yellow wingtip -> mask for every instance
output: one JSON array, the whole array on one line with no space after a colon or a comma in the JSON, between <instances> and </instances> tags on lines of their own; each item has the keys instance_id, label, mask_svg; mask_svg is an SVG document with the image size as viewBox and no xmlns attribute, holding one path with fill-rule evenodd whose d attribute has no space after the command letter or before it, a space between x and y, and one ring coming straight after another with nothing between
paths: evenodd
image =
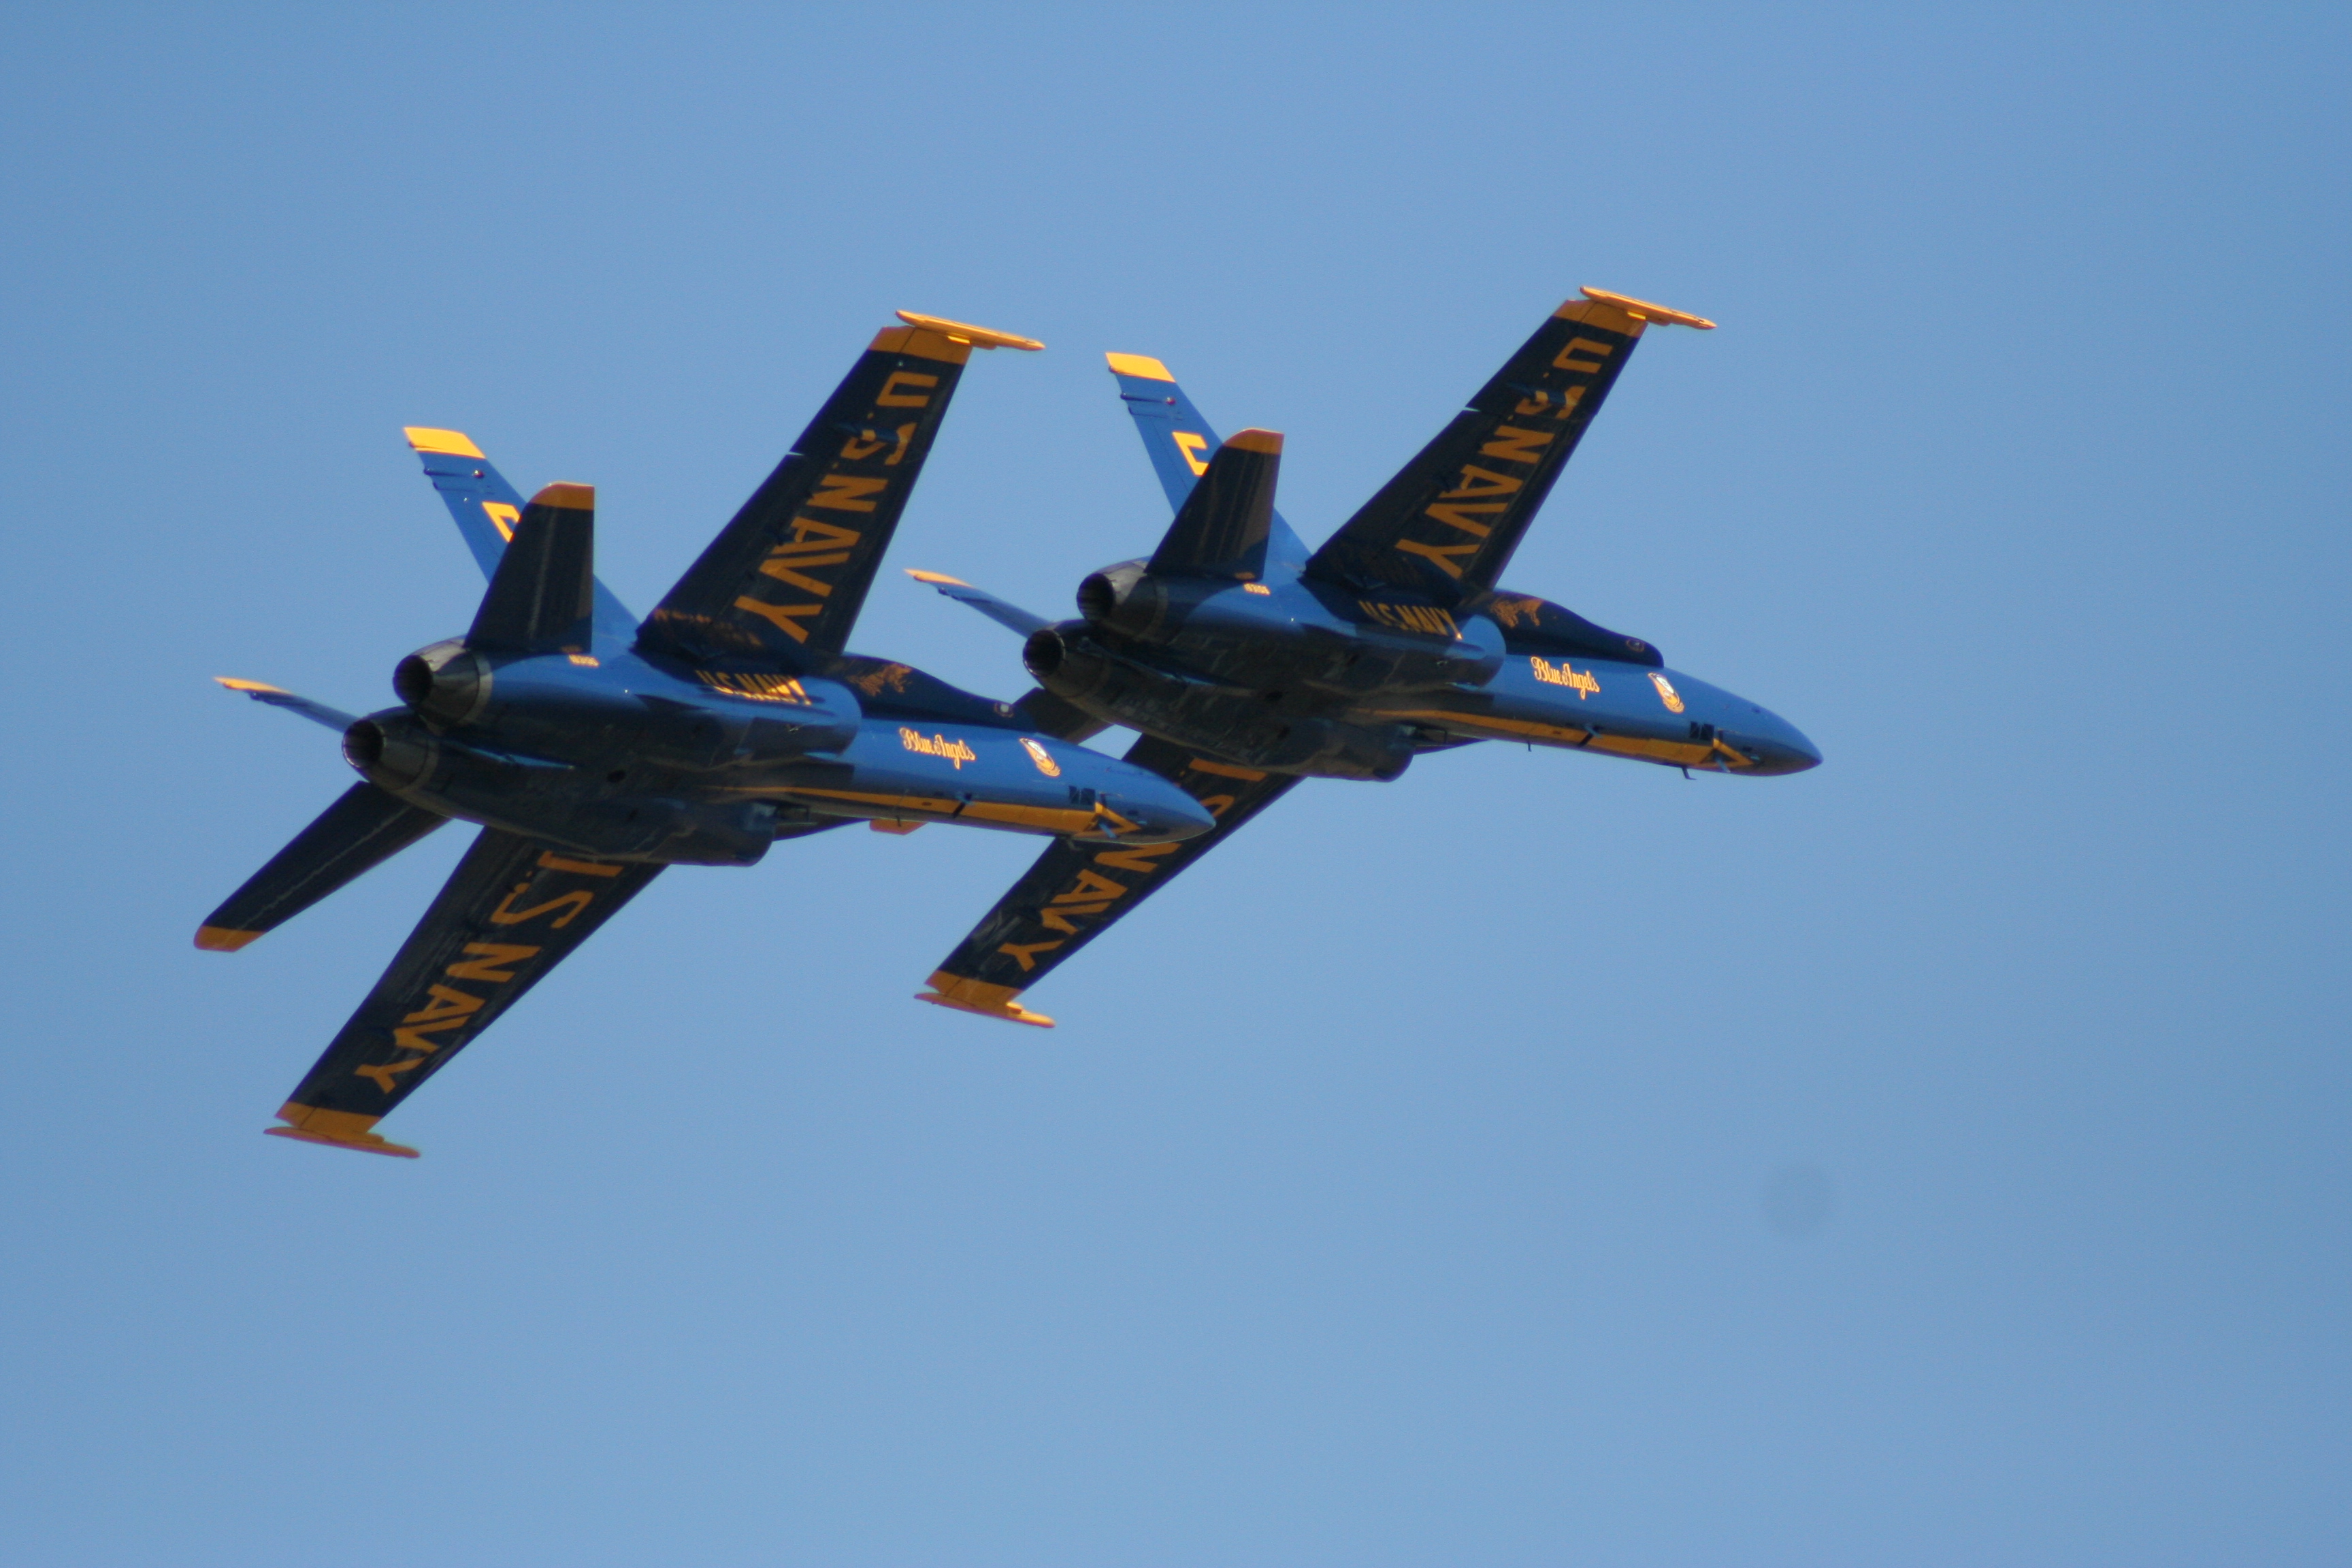
<instances>
[{"instance_id":1,"label":"yellow wingtip","mask_svg":"<svg viewBox=\"0 0 2352 1568\"><path fill-rule=\"evenodd\" d=\"M1283 451L1284 438L1280 432L1252 427L1237 431L1224 441L1224 446L1241 450L1277 457Z\"/></svg>"},{"instance_id":2,"label":"yellow wingtip","mask_svg":"<svg viewBox=\"0 0 2352 1568\"><path fill-rule=\"evenodd\" d=\"M905 570L907 575L920 583L938 585L970 586L968 583L946 574L909 568Z\"/></svg>"},{"instance_id":3,"label":"yellow wingtip","mask_svg":"<svg viewBox=\"0 0 2352 1568\"><path fill-rule=\"evenodd\" d=\"M1021 994L1014 988L990 984L936 971L926 983L934 989L915 994L917 1001L1039 1027L1055 1027L1055 1019L1023 1007L1014 999Z\"/></svg>"},{"instance_id":4,"label":"yellow wingtip","mask_svg":"<svg viewBox=\"0 0 2352 1568\"><path fill-rule=\"evenodd\" d=\"M1117 374L1173 383L1175 379L1163 363L1150 356L1107 352L1105 357L1110 370Z\"/></svg>"},{"instance_id":5,"label":"yellow wingtip","mask_svg":"<svg viewBox=\"0 0 2352 1568\"><path fill-rule=\"evenodd\" d=\"M289 1102L277 1114L290 1125L264 1128L265 1134L357 1151L409 1159L420 1158L419 1150L390 1142L372 1131L379 1117L338 1111Z\"/></svg>"},{"instance_id":6,"label":"yellow wingtip","mask_svg":"<svg viewBox=\"0 0 2352 1568\"><path fill-rule=\"evenodd\" d=\"M429 427L404 427L404 434L414 450L456 455L482 459L486 455L463 432Z\"/></svg>"},{"instance_id":7,"label":"yellow wingtip","mask_svg":"<svg viewBox=\"0 0 2352 1568\"><path fill-rule=\"evenodd\" d=\"M232 691L242 693L263 693L279 695L288 695L284 689L266 683L225 677L215 677L216 683Z\"/></svg>"},{"instance_id":8,"label":"yellow wingtip","mask_svg":"<svg viewBox=\"0 0 2352 1568\"><path fill-rule=\"evenodd\" d=\"M951 341L980 348L1009 348L1028 352L1042 351L1045 345L1040 341L933 316L900 310L895 312L898 319L910 326L940 333Z\"/></svg>"},{"instance_id":9,"label":"yellow wingtip","mask_svg":"<svg viewBox=\"0 0 2352 1568\"><path fill-rule=\"evenodd\" d=\"M194 945L200 950L211 952L235 952L258 939L262 932L205 925L200 927L194 938Z\"/></svg>"},{"instance_id":10,"label":"yellow wingtip","mask_svg":"<svg viewBox=\"0 0 2352 1568\"><path fill-rule=\"evenodd\" d=\"M1714 330L1717 324L1714 321L1611 291L1585 285L1579 290L1583 297L1595 302L1612 306L1654 324L1687 326L1700 330Z\"/></svg>"}]
</instances>

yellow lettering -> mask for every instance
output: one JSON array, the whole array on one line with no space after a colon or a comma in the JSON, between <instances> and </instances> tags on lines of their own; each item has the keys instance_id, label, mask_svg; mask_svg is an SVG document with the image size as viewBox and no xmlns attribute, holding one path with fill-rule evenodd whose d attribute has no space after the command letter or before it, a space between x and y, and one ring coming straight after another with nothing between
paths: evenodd
<instances>
[{"instance_id":1,"label":"yellow lettering","mask_svg":"<svg viewBox=\"0 0 2352 1568\"><path fill-rule=\"evenodd\" d=\"M1524 487L1524 480L1465 464L1456 488L1441 494L1440 500L1454 500L1503 497L1517 493ZM1482 450L1491 452L1492 444ZM1551 439L1548 433L1543 439ZM1524 462L1533 458L1519 458Z\"/></svg>"},{"instance_id":2,"label":"yellow lettering","mask_svg":"<svg viewBox=\"0 0 2352 1568\"><path fill-rule=\"evenodd\" d=\"M1213 818L1220 819L1236 802L1236 796L1226 794L1198 797L1198 803L1212 815Z\"/></svg>"},{"instance_id":3,"label":"yellow lettering","mask_svg":"<svg viewBox=\"0 0 2352 1568\"><path fill-rule=\"evenodd\" d=\"M894 450L885 460L885 466L898 466L908 449L912 435L917 427L916 422L908 422L898 426L895 433L896 444Z\"/></svg>"},{"instance_id":4,"label":"yellow lettering","mask_svg":"<svg viewBox=\"0 0 2352 1568\"><path fill-rule=\"evenodd\" d=\"M355 1069L357 1075L368 1078L375 1081L382 1091L389 1095L396 1088L393 1080L395 1075L408 1071L419 1065L424 1058L413 1058L408 1059L393 1063L362 1065Z\"/></svg>"},{"instance_id":5,"label":"yellow lettering","mask_svg":"<svg viewBox=\"0 0 2352 1568\"><path fill-rule=\"evenodd\" d=\"M903 748L909 752L950 760L959 773L965 762L977 762L977 753L961 737L951 742L941 733L926 738L919 731L903 726L898 731Z\"/></svg>"},{"instance_id":6,"label":"yellow lettering","mask_svg":"<svg viewBox=\"0 0 2352 1568\"><path fill-rule=\"evenodd\" d=\"M1181 846L1172 842L1130 846L1095 855L1094 864L1148 874L1160 868L1157 862L1160 858L1173 853Z\"/></svg>"},{"instance_id":7,"label":"yellow lettering","mask_svg":"<svg viewBox=\"0 0 2352 1568\"><path fill-rule=\"evenodd\" d=\"M797 642L805 643L810 633L793 617L821 615L824 605L815 604L791 606L772 605L746 596L739 596L734 603L734 607L756 614L770 621Z\"/></svg>"},{"instance_id":8,"label":"yellow lettering","mask_svg":"<svg viewBox=\"0 0 2352 1568\"><path fill-rule=\"evenodd\" d=\"M511 982L517 977L509 966L534 957L542 951L541 947L480 943L468 943L462 950L467 954L475 956L469 961L449 965L444 973L449 977L499 983Z\"/></svg>"},{"instance_id":9,"label":"yellow lettering","mask_svg":"<svg viewBox=\"0 0 2352 1568\"><path fill-rule=\"evenodd\" d=\"M824 521L797 516L793 519L792 537L771 552L771 555L806 555L812 552L853 547L864 539L861 531Z\"/></svg>"},{"instance_id":10,"label":"yellow lettering","mask_svg":"<svg viewBox=\"0 0 2352 1568\"><path fill-rule=\"evenodd\" d=\"M569 858L549 851L541 854L536 863L541 868L608 878L616 877L622 868L618 864L604 863Z\"/></svg>"},{"instance_id":11,"label":"yellow lettering","mask_svg":"<svg viewBox=\"0 0 2352 1568\"><path fill-rule=\"evenodd\" d=\"M488 918L491 923L506 926L520 924L557 909L570 906L567 912L551 922L557 930L565 927L593 902L593 893L584 889L575 890L529 909L517 911L510 908L516 897L530 892L530 883L517 883Z\"/></svg>"},{"instance_id":12,"label":"yellow lettering","mask_svg":"<svg viewBox=\"0 0 2352 1568\"><path fill-rule=\"evenodd\" d=\"M1539 656L1530 656L1530 669L1535 679L1541 682L1563 686L1578 690L1580 701L1600 691L1597 679L1591 671L1576 671L1569 661L1564 660L1560 667L1554 667Z\"/></svg>"},{"instance_id":13,"label":"yellow lettering","mask_svg":"<svg viewBox=\"0 0 2352 1568\"><path fill-rule=\"evenodd\" d=\"M1187 771L1199 772L1249 782L1263 781L1267 775L1263 772L1195 756L1189 760ZM1173 846L1153 847L1155 852Z\"/></svg>"},{"instance_id":14,"label":"yellow lettering","mask_svg":"<svg viewBox=\"0 0 2352 1568\"><path fill-rule=\"evenodd\" d=\"M830 596L832 585L808 576L772 556L760 568L761 574L824 597ZM819 557L802 558L796 561L795 565L839 564L849 560L848 552L843 552Z\"/></svg>"},{"instance_id":15,"label":"yellow lettering","mask_svg":"<svg viewBox=\"0 0 2352 1568\"><path fill-rule=\"evenodd\" d=\"M405 1023L394 1028L394 1048L412 1049L430 1054L437 1051L438 1046L424 1037L428 1035L465 1027L471 1015L449 1016L431 1022L417 1024Z\"/></svg>"},{"instance_id":16,"label":"yellow lettering","mask_svg":"<svg viewBox=\"0 0 2352 1568\"><path fill-rule=\"evenodd\" d=\"M484 510L502 539L510 542L520 515L518 509L509 504L491 501L481 502Z\"/></svg>"},{"instance_id":17,"label":"yellow lettering","mask_svg":"<svg viewBox=\"0 0 2352 1568\"><path fill-rule=\"evenodd\" d=\"M1553 368L1589 374L1602 369L1597 359L1589 363L1573 357L1580 352L1604 358L1613 352L1610 345L1579 336L1572 339L1560 352L1552 363Z\"/></svg>"},{"instance_id":18,"label":"yellow lettering","mask_svg":"<svg viewBox=\"0 0 2352 1568\"><path fill-rule=\"evenodd\" d=\"M402 1021L405 1024L421 1024L441 1019L455 1019L468 1016L482 1007L484 997L434 983L428 987L429 1005L405 1016Z\"/></svg>"},{"instance_id":19,"label":"yellow lettering","mask_svg":"<svg viewBox=\"0 0 2352 1568\"><path fill-rule=\"evenodd\" d=\"M1207 463L1203 455L1209 447L1205 437L1200 434L1181 431L1173 433L1172 438L1185 462L1196 477L1206 473Z\"/></svg>"},{"instance_id":20,"label":"yellow lettering","mask_svg":"<svg viewBox=\"0 0 2352 1568\"><path fill-rule=\"evenodd\" d=\"M876 503L869 497L887 489L889 481L885 478L828 473L819 479L820 490L804 504L813 509L843 510L864 512L873 512Z\"/></svg>"},{"instance_id":21,"label":"yellow lettering","mask_svg":"<svg viewBox=\"0 0 2352 1568\"><path fill-rule=\"evenodd\" d=\"M937 376L904 371L894 371L887 380L876 401L877 406L921 408L927 406L930 400L929 395L914 395L901 391L902 387L935 388L938 384Z\"/></svg>"},{"instance_id":22,"label":"yellow lettering","mask_svg":"<svg viewBox=\"0 0 2352 1568\"><path fill-rule=\"evenodd\" d=\"M844 460L861 461L873 456L881 450L885 443L876 436L874 431L868 428L851 437L841 449L839 456Z\"/></svg>"},{"instance_id":23,"label":"yellow lettering","mask_svg":"<svg viewBox=\"0 0 2352 1568\"><path fill-rule=\"evenodd\" d=\"M1078 933L1078 928L1068 921L1067 916L1100 914L1111 907L1108 901L1089 904L1049 907L1041 912L1041 923L1045 929L1058 931L1074 935Z\"/></svg>"},{"instance_id":24,"label":"yellow lettering","mask_svg":"<svg viewBox=\"0 0 2352 1568\"><path fill-rule=\"evenodd\" d=\"M1454 545L1434 545L1413 540L1402 540L1396 545L1400 552L1422 556L1434 563L1450 576L1458 579L1463 575L1464 568L1453 560L1452 556L1473 554L1479 546L1475 542Z\"/></svg>"},{"instance_id":25,"label":"yellow lettering","mask_svg":"<svg viewBox=\"0 0 2352 1568\"><path fill-rule=\"evenodd\" d=\"M1425 510L1424 515L1481 539L1485 538L1491 532L1490 524L1472 521L1468 515L1472 513L1488 514L1498 513L1506 510L1506 502L1471 502L1433 505Z\"/></svg>"},{"instance_id":26,"label":"yellow lettering","mask_svg":"<svg viewBox=\"0 0 2352 1568\"><path fill-rule=\"evenodd\" d=\"M1036 968L1034 954L1054 950L1064 944L1060 940L1030 944L1005 943L999 947L999 952L1015 959L1024 973Z\"/></svg>"},{"instance_id":27,"label":"yellow lettering","mask_svg":"<svg viewBox=\"0 0 2352 1568\"><path fill-rule=\"evenodd\" d=\"M1555 438L1556 432L1541 432L1504 426L1496 429L1495 438L1479 447L1480 455L1500 459L1532 465L1540 461L1541 449Z\"/></svg>"},{"instance_id":28,"label":"yellow lettering","mask_svg":"<svg viewBox=\"0 0 2352 1568\"><path fill-rule=\"evenodd\" d=\"M1090 870L1081 868L1077 874L1077 881L1062 893L1056 895L1053 902L1057 905L1103 899L1115 900L1123 896L1129 889L1125 885Z\"/></svg>"}]
</instances>

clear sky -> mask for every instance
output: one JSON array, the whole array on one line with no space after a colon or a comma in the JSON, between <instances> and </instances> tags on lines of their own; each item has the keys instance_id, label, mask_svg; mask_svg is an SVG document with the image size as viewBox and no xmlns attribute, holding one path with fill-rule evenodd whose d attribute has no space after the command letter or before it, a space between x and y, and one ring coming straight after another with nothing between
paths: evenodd
<instances>
[{"instance_id":1,"label":"clear sky","mask_svg":"<svg viewBox=\"0 0 2352 1568\"><path fill-rule=\"evenodd\" d=\"M2352 1081L2347 1059L2347 14L2313 7L118 7L16 6L0 61L0 440L5 440L7 1072L0 1090L0 1561L21 1564L900 1563L2324 1564L2352 1558ZM1396 784L1311 783L1033 994L1051 1035L917 1005L909 995L1036 848L1009 835L841 831L740 870L673 872L385 1126L425 1158L379 1161L259 1136L464 847L446 832L237 956L194 952L197 921L351 780L328 732L220 693L212 675L264 679L353 710L385 705L395 659L467 625L482 584L398 427L465 428L519 485L597 483L603 574L641 611L683 570L898 306L1042 337L1049 353L975 361L856 641L999 697L1024 689L1015 639L895 572L947 570L1056 616L1087 570L1150 551L1167 512L1099 354L1160 355L1219 425L1285 430L1284 512L1317 542L1388 477L1560 300L1591 282L1719 319L1647 339L1508 574L1792 719L1829 757L1806 776L1745 782L1493 745L1423 760Z\"/></svg>"}]
</instances>

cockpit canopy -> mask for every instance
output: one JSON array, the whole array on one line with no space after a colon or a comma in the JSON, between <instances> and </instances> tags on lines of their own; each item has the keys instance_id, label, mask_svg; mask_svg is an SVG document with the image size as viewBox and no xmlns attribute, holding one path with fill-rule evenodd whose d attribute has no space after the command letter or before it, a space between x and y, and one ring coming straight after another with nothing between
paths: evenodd
<instances>
[{"instance_id":1,"label":"cockpit canopy","mask_svg":"<svg viewBox=\"0 0 2352 1568\"><path fill-rule=\"evenodd\" d=\"M1456 614L1491 616L1502 631L1507 654L1547 654L1602 659L1656 668L1664 667L1663 655L1649 642L1605 628L1551 601L1502 588L1462 604Z\"/></svg>"}]
</instances>

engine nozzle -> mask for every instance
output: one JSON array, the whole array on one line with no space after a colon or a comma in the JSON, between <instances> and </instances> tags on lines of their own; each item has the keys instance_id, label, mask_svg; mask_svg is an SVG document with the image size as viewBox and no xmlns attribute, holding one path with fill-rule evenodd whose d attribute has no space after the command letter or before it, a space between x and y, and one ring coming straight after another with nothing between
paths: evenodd
<instances>
[{"instance_id":1,"label":"engine nozzle","mask_svg":"<svg viewBox=\"0 0 2352 1568\"><path fill-rule=\"evenodd\" d=\"M487 660L457 640L436 643L403 658L395 668L392 681L396 695L418 714L439 722L462 725L478 717L489 700L493 674Z\"/></svg>"}]
</instances>

